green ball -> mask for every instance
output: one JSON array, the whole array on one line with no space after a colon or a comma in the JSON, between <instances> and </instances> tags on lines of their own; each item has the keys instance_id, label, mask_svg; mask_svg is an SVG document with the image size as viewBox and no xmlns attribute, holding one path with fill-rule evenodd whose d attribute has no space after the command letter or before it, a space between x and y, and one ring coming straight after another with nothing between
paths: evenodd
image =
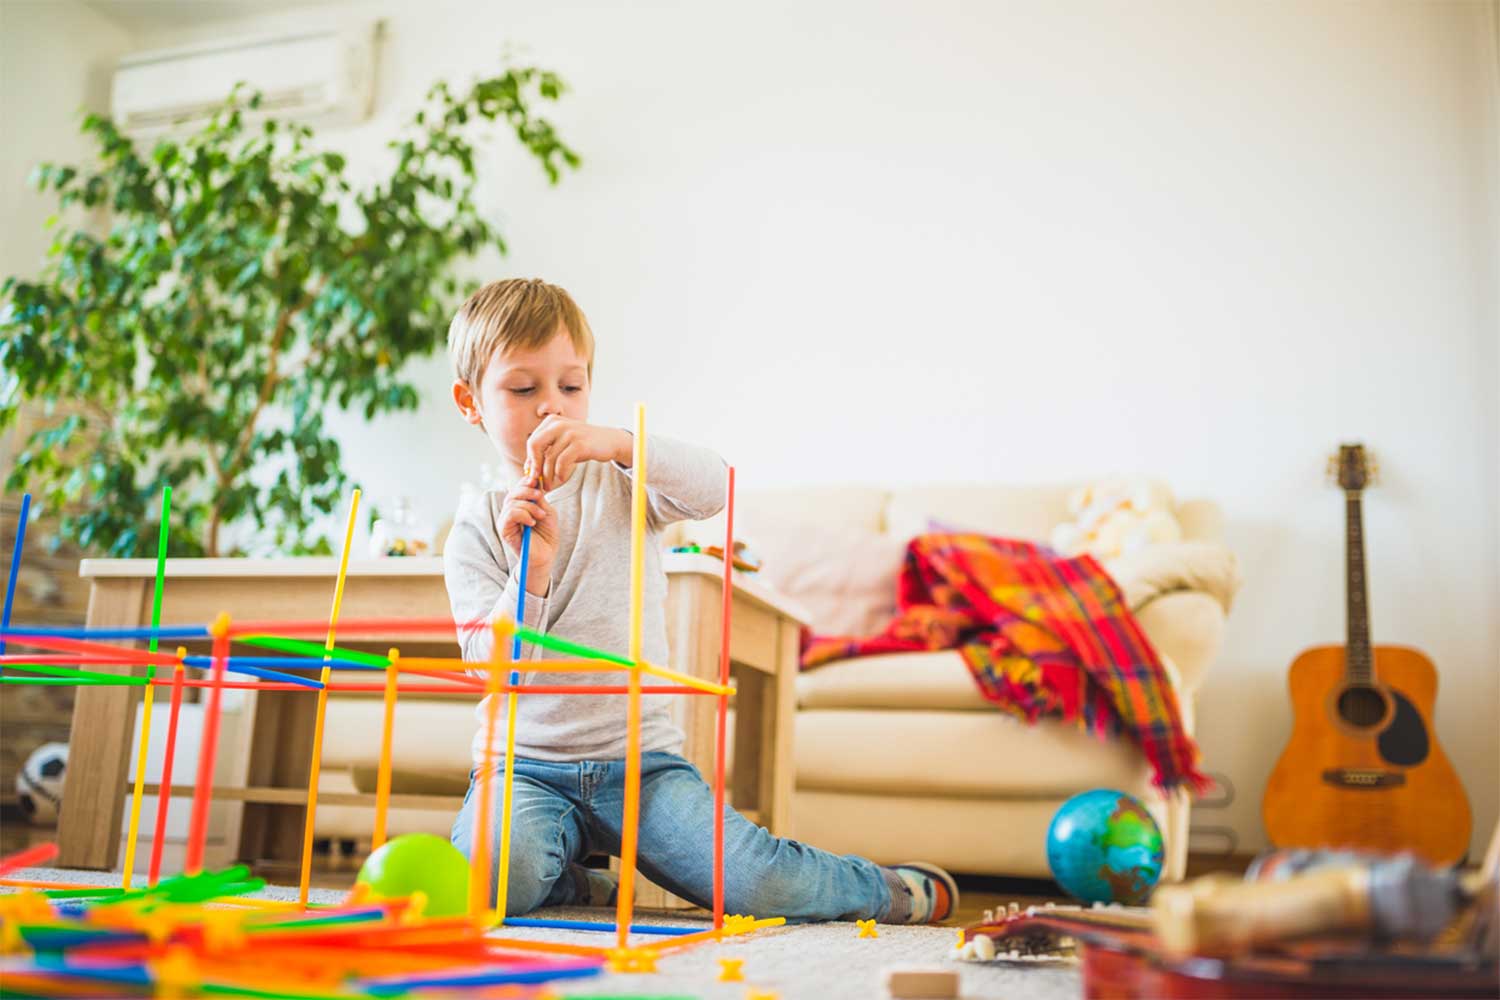
<instances>
[{"instance_id":1,"label":"green ball","mask_svg":"<svg viewBox=\"0 0 1500 1000\"><path fill-rule=\"evenodd\" d=\"M407 897L418 890L428 898L423 914L432 917L454 916L466 913L468 908L469 862L448 840L431 834L415 833L393 837L369 856L361 868L356 881L370 886L376 896L387 899Z\"/></svg>"}]
</instances>

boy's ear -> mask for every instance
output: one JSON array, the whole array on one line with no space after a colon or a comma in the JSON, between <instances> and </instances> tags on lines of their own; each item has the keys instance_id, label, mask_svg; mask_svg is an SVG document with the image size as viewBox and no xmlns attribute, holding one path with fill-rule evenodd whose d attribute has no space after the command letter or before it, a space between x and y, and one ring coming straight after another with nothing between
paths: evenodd
<instances>
[{"instance_id":1,"label":"boy's ear","mask_svg":"<svg viewBox=\"0 0 1500 1000\"><path fill-rule=\"evenodd\" d=\"M455 379L452 386L452 393L454 401L466 422L479 427L482 423L482 417L476 400L469 386L461 380Z\"/></svg>"}]
</instances>

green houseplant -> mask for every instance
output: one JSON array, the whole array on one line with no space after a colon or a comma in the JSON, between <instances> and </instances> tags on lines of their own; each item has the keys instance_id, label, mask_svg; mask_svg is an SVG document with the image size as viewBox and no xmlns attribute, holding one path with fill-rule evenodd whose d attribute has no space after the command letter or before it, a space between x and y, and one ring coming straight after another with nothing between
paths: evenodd
<instances>
[{"instance_id":1,"label":"green houseplant","mask_svg":"<svg viewBox=\"0 0 1500 1000\"><path fill-rule=\"evenodd\" d=\"M79 205L108 213L107 235L49 220L56 234L39 280L6 279L0 291L0 431L14 423L25 400L40 417L6 481L7 493L30 489L60 517L57 537L117 557L146 555L156 535L161 487L170 484L173 555L219 555L221 528L237 521L254 526L256 537L283 554L327 551L313 526L347 491L338 445L324 429L324 411L330 405L375 414L416 407L419 395L400 375L407 359L433 352L462 293L452 265L490 245L506 252L499 231L476 207L476 130L491 122L506 125L554 183L580 160L535 108L565 90L555 73L516 67L458 93L440 81L391 147L394 161L382 179L361 188L348 178L344 156L315 148L308 126L254 117L259 96L237 92L196 133L138 148L105 117L87 115L81 127L99 146L92 168L42 164L33 179L65 209Z\"/></svg>"}]
</instances>

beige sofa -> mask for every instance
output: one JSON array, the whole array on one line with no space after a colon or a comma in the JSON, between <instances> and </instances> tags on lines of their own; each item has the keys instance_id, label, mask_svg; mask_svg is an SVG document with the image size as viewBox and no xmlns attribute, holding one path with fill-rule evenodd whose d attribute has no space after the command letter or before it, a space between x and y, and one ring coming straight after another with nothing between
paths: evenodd
<instances>
[{"instance_id":1,"label":"beige sofa","mask_svg":"<svg viewBox=\"0 0 1500 1000\"><path fill-rule=\"evenodd\" d=\"M1178 797L1169 802L1151 789L1146 762L1132 745L1097 740L1073 726L1048 721L1029 727L984 702L957 652L871 656L828 665L799 676L793 833L800 841L885 862L925 859L963 873L1045 877L1044 833L1054 811L1067 796L1092 787L1115 787L1145 799L1166 833L1169 877L1180 877L1185 863L1188 805ZM897 576L908 539L927 529L930 518L1006 536L1045 539L1066 513L1067 487L967 486L901 489L851 487L741 492L737 502L737 534L765 560L759 580L791 596L821 633L873 634L893 615ZM1224 619L1239 581L1234 556L1218 542L1221 518L1214 503L1178 504L1185 541L1144 550L1110 564L1150 640L1166 660L1190 728L1194 699L1220 646ZM399 707L395 747L398 791L462 795L474 722L472 702L410 700ZM368 734L380 728L378 699L331 700L321 787L326 791L374 790L374 763ZM331 805L318 809L318 835L351 838L369 835L368 809ZM395 807L390 816L391 833L422 831L446 834L451 813ZM676 526L665 541L722 544L722 520Z\"/></svg>"},{"instance_id":2,"label":"beige sofa","mask_svg":"<svg viewBox=\"0 0 1500 1000\"><path fill-rule=\"evenodd\" d=\"M1148 765L1134 745L1095 739L1074 725L1047 720L1031 727L984 702L958 652L947 651L863 657L823 666L799 676L794 817L796 839L835 851L857 853L885 863L921 858L964 873L1045 877L1045 831L1059 803L1081 790L1114 787L1142 797L1166 834L1166 878L1180 878L1185 867L1189 806L1185 796L1164 797L1150 786ZM871 635L894 613L895 587L907 541L934 522L998 535L1045 540L1067 514L1068 487L965 486L898 489L847 487L744 493L737 502L736 533L764 560L763 578L807 609L816 631ZM1202 501L1176 505L1184 541L1147 547L1108 563L1150 641L1166 661L1189 729L1193 724L1194 701L1220 645L1226 613L1239 583L1236 560L1219 541L1221 524L1217 505ZM681 538L722 540L722 526L685 525Z\"/></svg>"}]
</instances>

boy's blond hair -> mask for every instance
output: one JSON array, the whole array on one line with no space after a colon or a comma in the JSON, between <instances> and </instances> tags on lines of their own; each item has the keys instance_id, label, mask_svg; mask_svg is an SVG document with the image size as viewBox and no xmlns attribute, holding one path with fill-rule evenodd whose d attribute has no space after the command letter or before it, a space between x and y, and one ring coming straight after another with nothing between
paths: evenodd
<instances>
[{"instance_id":1,"label":"boy's blond hair","mask_svg":"<svg viewBox=\"0 0 1500 1000\"><path fill-rule=\"evenodd\" d=\"M555 335L560 324L565 329L575 348L586 359L591 379L594 350L594 338L584 314L565 290L538 279L507 279L489 283L474 293L459 309L450 324L447 343L456 378L472 389L476 389L488 362L495 354L516 347L531 349L543 346Z\"/></svg>"}]
</instances>

